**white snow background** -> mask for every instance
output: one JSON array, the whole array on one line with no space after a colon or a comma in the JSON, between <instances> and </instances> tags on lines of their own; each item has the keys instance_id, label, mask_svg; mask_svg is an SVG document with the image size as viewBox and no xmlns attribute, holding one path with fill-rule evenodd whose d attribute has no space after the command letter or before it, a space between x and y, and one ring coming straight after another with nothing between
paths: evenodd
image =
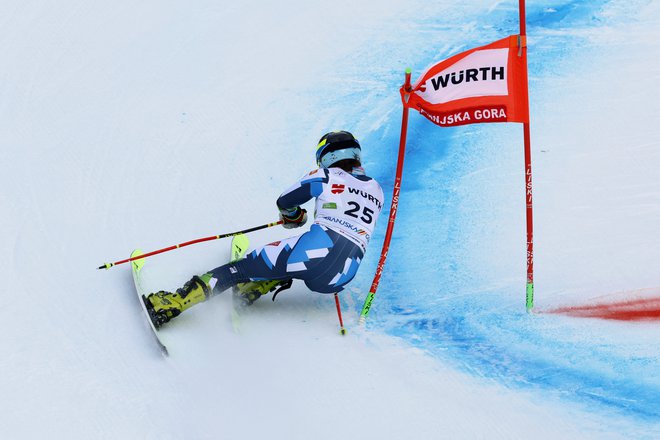
<instances>
[{"instance_id":1,"label":"white snow background","mask_svg":"<svg viewBox=\"0 0 660 440\"><path fill-rule=\"evenodd\" d=\"M383 184L389 206L398 142L401 109L398 91L406 66L417 76L432 62L518 32L517 1L361 1L127 2L4 0L0 5L0 216L2 303L0 318L0 439L149 439L524 439L651 439L660 437L660 331L657 322L615 322L525 312L524 170L521 125L492 124L443 129L412 113L403 189L392 248L366 330L357 326L357 316L372 280L387 220L385 211L357 279L341 297L349 335L340 337L332 296L310 294L300 282L273 302L265 297L242 316L240 332L233 331L227 295L186 312L163 331L172 355L163 359L148 333L127 265L99 272L98 265L125 258L138 246L145 251L276 220L275 199L293 180L313 168L317 138L331 129L348 129L361 139L366 170ZM658 296L660 249L660 141L657 135L660 118L660 3L640 0L552 0L528 5L529 61L535 208L536 302L539 311L567 304L588 304L601 297ZM225 263L230 241L221 239L150 258L144 270L151 289L174 289L193 275ZM262 244L291 232L275 228L250 235L253 244Z\"/></svg>"}]
</instances>

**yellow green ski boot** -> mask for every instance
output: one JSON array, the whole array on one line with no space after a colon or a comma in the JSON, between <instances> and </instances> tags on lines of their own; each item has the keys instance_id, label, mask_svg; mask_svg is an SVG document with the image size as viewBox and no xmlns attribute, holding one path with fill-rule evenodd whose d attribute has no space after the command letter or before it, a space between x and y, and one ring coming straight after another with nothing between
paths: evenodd
<instances>
[{"instance_id":1,"label":"yellow green ski boot","mask_svg":"<svg viewBox=\"0 0 660 440\"><path fill-rule=\"evenodd\" d=\"M211 274L206 274L201 277L195 276L174 293L163 291L150 294L145 300L145 304L148 312L155 327L158 328L194 305L205 301L210 295L211 289L207 282L211 279Z\"/></svg>"},{"instance_id":2,"label":"yellow green ski boot","mask_svg":"<svg viewBox=\"0 0 660 440\"><path fill-rule=\"evenodd\" d=\"M283 280L269 280L249 281L251 282L237 284L234 289L234 295L240 298L241 302L245 306L251 305L262 296L274 290L273 301L278 293L291 287L292 283L292 279L285 279Z\"/></svg>"}]
</instances>

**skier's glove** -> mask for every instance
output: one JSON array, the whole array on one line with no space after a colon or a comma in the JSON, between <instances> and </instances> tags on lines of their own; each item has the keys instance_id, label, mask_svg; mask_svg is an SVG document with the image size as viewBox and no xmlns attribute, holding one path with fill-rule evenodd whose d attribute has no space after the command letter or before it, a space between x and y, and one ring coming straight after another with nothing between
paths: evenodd
<instances>
[{"instance_id":1,"label":"skier's glove","mask_svg":"<svg viewBox=\"0 0 660 440\"><path fill-rule=\"evenodd\" d=\"M307 219L307 210L297 207L291 210L280 209L280 219L284 222L282 226L287 229L291 229L301 227L306 223Z\"/></svg>"}]
</instances>

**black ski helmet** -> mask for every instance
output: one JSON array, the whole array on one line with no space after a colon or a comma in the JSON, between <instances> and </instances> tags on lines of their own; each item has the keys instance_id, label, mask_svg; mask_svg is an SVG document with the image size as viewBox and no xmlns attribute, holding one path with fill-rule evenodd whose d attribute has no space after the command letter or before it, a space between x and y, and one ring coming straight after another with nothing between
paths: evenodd
<instances>
[{"instance_id":1,"label":"black ski helmet","mask_svg":"<svg viewBox=\"0 0 660 440\"><path fill-rule=\"evenodd\" d=\"M324 135L319 141L316 152L317 166L327 168L342 160L349 159L354 159L361 162L361 148L359 143L355 137L349 132L345 131L334 131Z\"/></svg>"}]
</instances>

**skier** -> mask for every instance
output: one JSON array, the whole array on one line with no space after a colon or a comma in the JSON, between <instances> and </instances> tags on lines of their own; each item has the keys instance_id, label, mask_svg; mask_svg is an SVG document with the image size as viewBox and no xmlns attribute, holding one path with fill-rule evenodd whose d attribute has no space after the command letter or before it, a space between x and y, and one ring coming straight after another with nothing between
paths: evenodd
<instances>
[{"instance_id":1,"label":"skier","mask_svg":"<svg viewBox=\"0 0 660 440\"><path fill-rule=\"evenodd\" d=\"M361 161L361 147L353 135L345 130L326 133L320 140L316 152L316 160L319 167L305 175L279 197L276 202L284 228L291 229L303 226L307 220L307 212L299 206L316 197L314 222L309 231L299 235L271 243L255 250L242 259L216 268L200 276L195 276L174 293L162 291L150 294L145 302L155 326L159 327L189 308L233 286L247 306L266 293L279 289L275 293L291 286L292 279L302 279L310 290L321 293L337 293L353 279L362 260L382 207L383 193L379 184L372 178L366 176Z\"/></svg>"}]
</instances>

